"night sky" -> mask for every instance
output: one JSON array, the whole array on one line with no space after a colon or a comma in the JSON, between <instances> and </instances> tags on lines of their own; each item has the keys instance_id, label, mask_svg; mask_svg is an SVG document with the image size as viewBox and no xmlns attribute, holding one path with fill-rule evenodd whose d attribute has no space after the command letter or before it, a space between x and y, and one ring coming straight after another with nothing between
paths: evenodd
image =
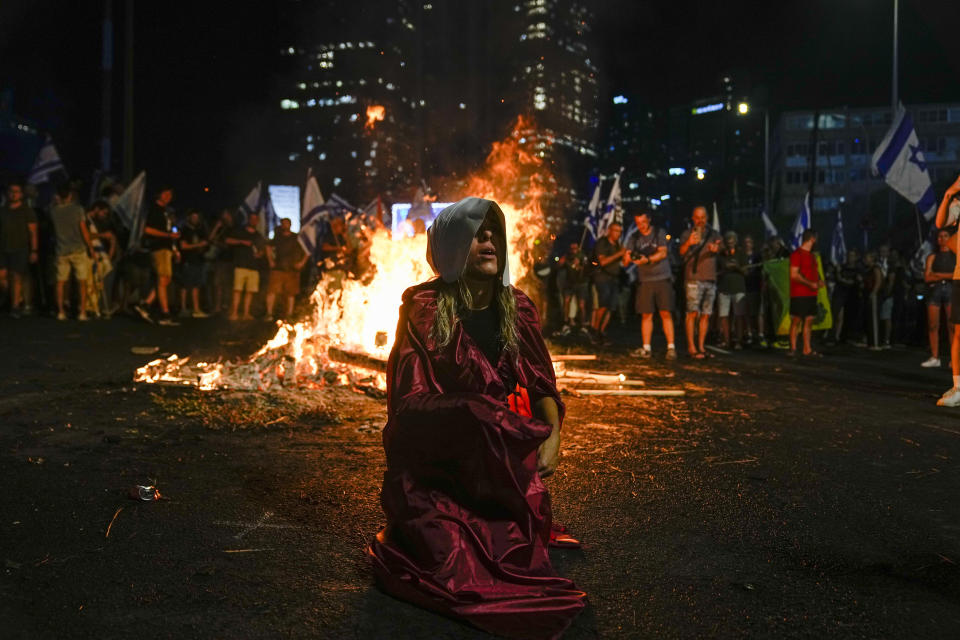
<instances>
[{"instance_id":1,"label":"night sky","mask_svg":"<svg viewBox=\"0 0 960 640\"><path fill-rule=\"evenodd\" d=\"M767 94L774 113L791 108L884 105L890 102L892 0L814 0L771 2L638 2L634 0L598 1L596 30L605 98L624 91L657 108L719 94L719 76L728 69L749 82L756 97ZM277 52L286 39L279 31L277 13L266 3L211 4L138 2L136 20L136 162L154 180L177 184L190 203L213 206L239 200L256 178L258 160L249 151L268 147L270 132L263 125L268 119L277 82ZM14 111L52 131L63 158L76 177L87 178L97 162L100 121L100 2L64 3L51 0L7 0L0 4L0 87L15 87ZM960 58L956 28L960 12L955 3L936 0L901 0L900 97L907 102L960 101ZM117 95L115 117L119 128L121 104ZM198 195L202 186L211 186L211 195ZM113 151L119 164L121 150L118 143Z\"/></svg>"}]
</instances>

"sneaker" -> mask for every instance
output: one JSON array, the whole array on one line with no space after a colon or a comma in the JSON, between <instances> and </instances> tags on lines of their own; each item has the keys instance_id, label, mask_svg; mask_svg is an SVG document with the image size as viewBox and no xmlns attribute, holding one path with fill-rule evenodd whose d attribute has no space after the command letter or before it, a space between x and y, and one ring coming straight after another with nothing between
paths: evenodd
<instances>
[{"instance_id":1,"label":"sneaker","mask_svg":"<svg viewBox=\"0 0 960 640\"><path fill-rule=\"evenodd\" d=\"M85 322L89 320L89 318L86 312L81 312L77 317L77 321Z\"/></svg>"},{"instance_id":2,"label":"sneaker","mask_svg":"<svg viewBox=\"0 0 960 640\"><path fill-rule=\"evenodd\" d=\"M953 387L941 396L937 403L937 406L942 406L951 407L960 406L960 388Z\"/></svg>"},{"instance_id":3,"label":"sneaker","mask_svg":"<svg viewBox=\"0 0 960 640\"><path fill-rule=\"evenodd\" d=\"M186 307L180 309L179 314L178 314L180 318L189 318L191 317L191 313Z\"/></svg>"},{"instance_id":4,"label":"sneaker","mask_svg":"<svg viewBox=\"0 0 960 640\"><path fill-rule=\"evenodd\" d=\"M938 368L941 366L941 362L939 358L930 357L930 358L923 362L920 366L924 368Z\"/></svg>"},{"instance_id":5,"label":"sneaker","mask_svg":"<svg viewBox=\"0 0 960 640\"><path fill-rule=\"evenodd\" d=\"M169 316L162 316L158 319L157 324L161 326L166 326L170 327L179 326L181 324Z\"/></svg>"},{"instance_id":6,"label":"sneaker","mask_svg":"<svg viewBox=\"0 0 960 640\"><path fill-rule=\"evenodd\" d=\"M666 360L677 360L677 352L675 347L669 347L666 352Z\"/></svg>"},{"instance_id":7,"label":"sneaker","mask_svg":"<svg viewBox=\"0 0 960 640\"><path fill-rule=\"evenodd\" d=\"M20 319L22 316L21 310L15 308L10 310L10 317L14 319Z\"/></svg>"},{"instance_id":8,"label":"sneaker","mask_svg":"<svg viewBox=\"0 0 960 640\"><path fill-rule=\"evenodd\" d=\"M31 316L35 314L35 309L31 306L24 306L24 307L22 311L23 315L27 316Z\"/></svg>"},{"instance_id":9,"label":"sneaker","mask_svg":"<svg viewBox=\"0 0 960 640\"><path fill-rule=\"evenodd\" d=\"M637 357L647 359L651 357L651 351L642 347L640 347L629 352L632 357Z\"/></svg>"},{"instance_id":10,"label":"sneaker","mask_svg":"<svg viewBox=\"0 0 960 640\"><path fill-rule=\"evenodd\" d=\"M61 311L60 313L59 311L56 317L58 321L65 321L67 320L67 316L65 312Z\"/></svg>"},{"instance_id":11,"label":"sneaker","mask_svg":"<svg viewBox=\"0 0 960 640\"><path fill-rule=\"evenodd\" d=\"M769 345L768 341L764 338L760 338L758 342L758 346L759 346L764 349L770 348L769 347Z\"/></svg>"},{"instance_id":12,"label":"sneaker","mask_svg":"<svg viewBox=\"0 0 960 640\"><path fill-rule=\"evenodd\" d=\"M268 316L264 316L263 321L267 323L271 323L274 321L274 317L271 315L266 315Z\"/></svg>"},{"instance_id":13,"label":"sneaker","mask_svg":"<svg viewBox=\"0 0 960 640\"><path fill-rule=\"evenodd\" d=\"M881 346L880 348L883 350L889 350L893 348L889 342L884 342Z\"/></svg>"},{"instance_id":14,"label":"sneaker","mask_svg":"<svg viewBox=\"0 0 960 640\"><path fill-rule=\"evenodd\" d=\"M192 313L192 318L199 319L203 319L211 317L211 314L206 313L201 310L194 310Z\"/></svg>"},{"instance_id":15,"label":"sneaker","mask_svg":"<svg viewBox=\"0 0 960 640\"><path fill-rule=\"evenodd\" d=\"M135 304L132 309L145 321L154 325L155 321L144 307L139 304Z\"/></svg>"}]
</instances>

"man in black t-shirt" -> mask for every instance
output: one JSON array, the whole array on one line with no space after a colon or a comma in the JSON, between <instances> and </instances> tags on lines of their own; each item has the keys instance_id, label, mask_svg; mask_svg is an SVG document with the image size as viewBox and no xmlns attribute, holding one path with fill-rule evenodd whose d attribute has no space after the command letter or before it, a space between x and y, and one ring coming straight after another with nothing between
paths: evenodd
<instances>
[{"instance_id":1,"label":"man in black t-shirt","mask_svg":"<svg viewBox=\"0 0 960 640\"><path fill-rule=\"evenodd\" d=\"M172 267L176 241L179 236L167 212L167 208L174 196L172 188L164 187L159 192L156 200L150 205L144 229L143 242L144 248L150 251L153 269L156 277L156 287L144 301L147 307L156 299L161 309L161 316L157 324L172 326L177 324L170 316L168 297L168 290L172 277ZM149 315L143 307L136 304L135 308L140 315L149 321Z\"/></svg>"},{"instance_id":2,"label":"man in black t-shirt","mask_svg":"<svg viewBox=\"0 0 960 640\"><path fill-rule=\"evenodd\" d=\"M206 318L210 315L203 312L199 301L201 288L206 284L206 268L204 255L209 245L206 226L199 211L195 209L190 209L179 231L181 236L180 241L181 266L179 275L181 287L180 312L180 317ZM187 308L187 296L189 290L193 306L192 314Z\"/></svg>"},{"instance_id":3,"label":"man in black t-shirt","mask_svg":"<svg viewBox=\"0 0 960 640\"><path fill-rule=\"evenodd\" d=\"M243 320L252 320L250 309L253 295L259 292L259 270L261 259L263 255L266 241L256 228L260 218L257 212L251 212L248 217L247 224L234 230L227 236L225 241L228 246L232 247L234 255L234 287L229 320L237 320L240 300L243 294Z\"/></svg>"}]
</instances>

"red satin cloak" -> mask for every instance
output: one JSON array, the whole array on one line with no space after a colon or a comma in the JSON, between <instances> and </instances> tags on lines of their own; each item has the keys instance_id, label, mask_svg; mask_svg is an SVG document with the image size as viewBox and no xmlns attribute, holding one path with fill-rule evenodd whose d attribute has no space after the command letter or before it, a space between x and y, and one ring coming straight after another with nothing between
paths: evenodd
<instances>
[{"instance_id":1,"label":"red satin cloak","mask_svg":"<svg viewBox=\"0 0 960 640\"><path fill-rule=\"evenodd\" d=\"M572 581L556 575L549 561L548 548L551 514L549 495L537 472L537 448L552 433L550 424L509 410L507 379L526 389L532 403L547 395L554 398L563 417L550 357L542 338L537 311L527 296L514 288L518 309L519 356L516 360L504 350L495 369L458 323L448 346L439 351L429 335L436 313L436 280L410 288L404 293L396 341L388 363L388 420L383 434L387 463L381 498L388 524L369 545L368 551L379 585L390 594L496 634L512 638L546 639L559 637L585 605L586 596Z\"/></svg>"}]
</instances>

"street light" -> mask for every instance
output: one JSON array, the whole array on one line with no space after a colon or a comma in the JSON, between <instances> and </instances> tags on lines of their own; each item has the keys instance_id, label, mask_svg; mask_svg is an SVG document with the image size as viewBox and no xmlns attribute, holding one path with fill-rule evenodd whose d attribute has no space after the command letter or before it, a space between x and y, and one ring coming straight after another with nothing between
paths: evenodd
<instances>
[{"instance_id":1,"label":"street light","mask_svg":"<svg viewBox=\"0 0 960 640\"><path fill-rule=\"evenodd\" d=\"M764 120L764 152L763 156L764 174L764 210L767 215L770 215L769 187L769 108L763 108ZM746 102L739 102L737 109L739 115L747 115L750 111L750 105Z\"/></svg>"}]
</instances>

